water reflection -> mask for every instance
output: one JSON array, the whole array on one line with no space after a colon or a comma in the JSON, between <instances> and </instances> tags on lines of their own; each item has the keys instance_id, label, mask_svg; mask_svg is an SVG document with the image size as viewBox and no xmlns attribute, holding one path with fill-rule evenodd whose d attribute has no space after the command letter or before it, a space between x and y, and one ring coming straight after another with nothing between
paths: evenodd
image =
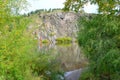
<instances>
[{"instance_id":1,"label":"water reflection","mask_svg":"<svg viewBox=\"0 0 120 80\"><path fill-rule=\"evenodd\" d=\"M78 69L84 67L85 67L85 66L87 63L87 61L84 56L81 52L79 47L77 43L74 43L70 44L56 44L58 45L54 44L45 44L41 46L39 46L39 50L42 51L44 51L49 52L49 50L52 55L56 55L56 58L59 62L60 60L61 66L63 69L63 70L68 71Z\"/></svg>"}]
</instances>

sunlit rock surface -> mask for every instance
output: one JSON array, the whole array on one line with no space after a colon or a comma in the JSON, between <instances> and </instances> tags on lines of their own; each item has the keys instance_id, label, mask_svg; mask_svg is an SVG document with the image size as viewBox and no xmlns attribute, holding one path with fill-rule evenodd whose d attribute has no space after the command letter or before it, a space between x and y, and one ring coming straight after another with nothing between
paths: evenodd
<instances>
[{"instance_id":1,"label":"sunlit rock surface","mask_svg":"<svg viewBox=\"0 0 120 80\"><path fill-rule=\"evenodd\" d=\"M40 14L38 16L40 20L40 22L38 26L38 29L35 31L33 32L37 34L38 38L50 40L52 42L54 42L56 38L61 37L70 37L74 40L77 36L78 27L77 22L78 18L82 17L83 16L89 17L88 16L90 15L88 14L79 13L71 12L56 12L52 13Z\"/></svg>"}]
</instances>

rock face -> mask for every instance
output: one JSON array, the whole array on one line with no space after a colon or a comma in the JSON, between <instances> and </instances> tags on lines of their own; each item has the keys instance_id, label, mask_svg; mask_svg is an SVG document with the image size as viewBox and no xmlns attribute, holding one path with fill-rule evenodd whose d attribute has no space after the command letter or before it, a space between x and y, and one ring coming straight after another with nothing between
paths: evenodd
<instances>
[{"instance_id":1,"label":"rock face","mask_svg":"<svg viewBox=\"0 0 120 80\"><path fill-rule=\"evenodd\" d=\"M78 14L71 12L66 13L64 12L57 12L59 13L55 13L43 14L39 15L39 18L42 19L42 24L39 25L39 27L38 36L42 38L43 39L47 39L53 42L54 42L54 40L58 37L66 37L64 36L75 37L76 35L77 30L77 26L76 22L79 16Z\"/></svg>"},{"instance_id":2,"label":"rock face","mask_svg":"<svg viewBox=\"0 0 120 80\"><path fill-rule=\"evenodd\" d=\"M52 42L54 42L56 38L61 37L70 37L74 39L77 37L78 26L77 25L77 21L80 16L85 16L86 14L77 13L71 12L56 12L52 13L40 14L39 17L41 19L42 23L40 25L39 23L39 28L36 32L38 36L38 38L50 40Z\"/></svg>"}]
</instances>

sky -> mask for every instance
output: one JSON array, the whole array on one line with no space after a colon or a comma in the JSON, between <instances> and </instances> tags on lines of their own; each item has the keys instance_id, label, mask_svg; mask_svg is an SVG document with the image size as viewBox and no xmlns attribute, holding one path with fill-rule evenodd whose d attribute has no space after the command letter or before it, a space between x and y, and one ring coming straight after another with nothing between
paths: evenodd
<instances>
[{"instance_id":1,"label":"sky","mask_svg":"<svg viewBox=\"0 0 120 80\"><path fill-rule=\"evenodd\" d=\"M64 0L26 0L28 1L30 5L29 5L27 10L23 11L21 11L22 15L24 13L32 12L30 11L35 11L37 9L44 9L57 8L63 8L64 6L64 4L62 4L66 1ZM90 3L88 3L88 4L84 6L84 11L88 13L97 13L97 10L98 6L96 5L90 5Z\"/></svg>"}]
</instances>

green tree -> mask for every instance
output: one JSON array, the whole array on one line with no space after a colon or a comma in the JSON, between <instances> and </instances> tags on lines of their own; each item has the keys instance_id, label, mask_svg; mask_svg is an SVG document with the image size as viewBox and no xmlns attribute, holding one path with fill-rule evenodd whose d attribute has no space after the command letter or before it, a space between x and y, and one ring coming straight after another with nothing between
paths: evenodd
<instances>
[{"instance_id":1,"label":"green tree","mask_svg":"<svg viewBox=\"0 0 120 80\"><path fill-rule=\"evenodd\" d=\"M120 79L119 74L120 76L120 71L119 66L120 68L120 61L119 63L120 57L120 50L119 45L120 40L119 38L120 30L119 32L120 27L119 27L120 25L119 20L120 20L118 16L114 17L110 17L103 15L97 15L93 17L91 18L93 19L86 20L85 18L79 21L80 31L78 35L78 38L79 44L87 58L89 59L89 63L90 63L89 67L90 74L80 80L87 80L87 78L91 79L92 80L118 80ZM89 72L86 72L87 75Z\"/></svg>"},{"instance_id":2,"label":"green tree","mask_svg":"<svg viewBox=\"0 0 120 80\"><path fill-rule=\"evenodd\" d=\"M39 80L37 79L42 80L59 80L57 79L56 79L59 73L58 70L57 66L57 62L53 62L54 60L52 55L50 59L50 55L44 54L40 54L40 52L37 52L36 40L35 40L33 35L32 34L32 30L27 27L31 19L29 17L25 17L21 15L18 15L19 11L25 6L26 2L26 0L0 0L0 80ZM51 75L47 75L46 71L50 71ZM56 66L56 70L55 68ZM54 67L54 71L53 69Z\"/></svg>"},{"instance_id":3,"label":"green tree","mask_svg":"<svg viewBox=\"0 0 120 80\"><path fill-rule=\"evenodd\" d=\"M10 19L10 16L11 18L13 14L16 15L18 14L20 10L26 8L25 4L26 5L27 4L26 0L0 0L0 23L1 25L0 25L2 29L2 23L3 24L7 22L4 22Z\"/></svg>"},{"instance_id":4,"label":"green tree","mask_svg":"<svg viewBox=\"0 0 120 80\"><path fill-rule=\"evenodd\" d=\"M28 34L25 30L28 23L28 19L23 17L24 16L17 15L17 12L16 14L12 14L14 13L13 8L19 7L15 10L19 9L20 5L13 6L17 3L18 0L0 0L0 80L25 80L27 78L27 80L30 79L26 77L28 76L28 75L30 71L28 63L30 60L27 55L29 55L31 54L29 48L31 49L32 45L31 45L28 43L32 42L32 38L30 39ZM24 2L22 3L18 3L22 5Z\"/></svg>"},{"instance_id":5,"label":"green tree","mask_svg":"<svg viewBox=\"0 0 120 80\"><path fill-rule=\"evenodd\" d=\"M120 17L119 15L115 15L119 13L120 5L120 0L67 0L65 3L64 11L65 10L70 10L79 11L81 7L85 4L89 2L92 4L96 4L100 7L98 9L100 13L101 14L98 14L90 16L90 20L88 15L87 19L86 17L80 18L78 23L80 28L80 30L78 34L78 40L79 44L87 58L88 58L89 62L90 63L88 68L83 74L81 78L81 80L120 80L120 68L119 70L120 64L120 48L119 44L120 40L120 30L119 32L120 26Z\"/></svg>"},{"instance_id":6,"label":"green tree","mask_svg":"<svg viewBox=\"0 0 120 80\"><path fill-rule=\"evenodd\" d=\"M77 12L78 11L80 11L84 4L88 3L89 2L92 4L97 4L99 6L98 11L103 13L107 13L111 14L109 13L113 14L119 11L120 7L120 0L65 0L67 1L63 4L65 5L64 10L73 10Z\"/></svg>"}]
</instances>

